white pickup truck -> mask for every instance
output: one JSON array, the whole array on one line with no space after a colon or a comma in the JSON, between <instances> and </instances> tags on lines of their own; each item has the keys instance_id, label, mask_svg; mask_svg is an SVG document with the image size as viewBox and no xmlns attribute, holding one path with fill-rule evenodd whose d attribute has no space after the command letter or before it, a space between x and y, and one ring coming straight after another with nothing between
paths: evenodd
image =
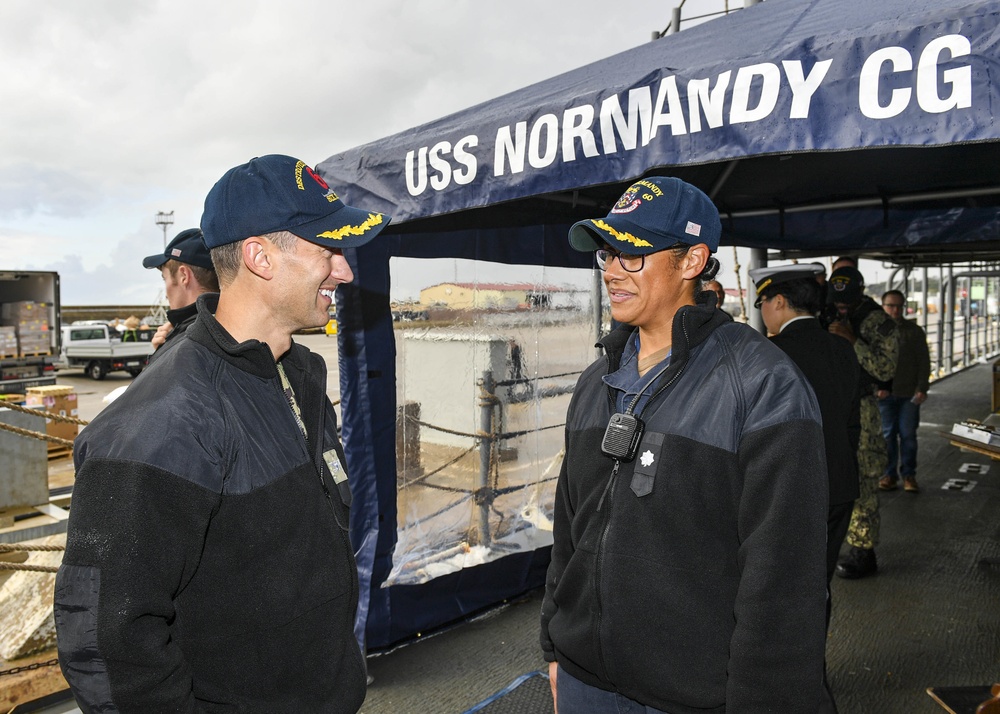
<instances>
[{"instance_id":1,"label":"white pickup truck","mask_svg":"<svg viewBox=\"0 0 1000 714\"><path fill-rule=\"evenodd\" d=\"M104 379L108 372L124 370L134 377L138 375L146 365L148 357L154 351L151 342L152 330L132 331L123 337L104 324L64 325L62 331L62 348L59 366L63 368L83 368L87 375L96 380ZM130 336L135 336L134 341L126 338Z\"/></svg>"}]
</instances>

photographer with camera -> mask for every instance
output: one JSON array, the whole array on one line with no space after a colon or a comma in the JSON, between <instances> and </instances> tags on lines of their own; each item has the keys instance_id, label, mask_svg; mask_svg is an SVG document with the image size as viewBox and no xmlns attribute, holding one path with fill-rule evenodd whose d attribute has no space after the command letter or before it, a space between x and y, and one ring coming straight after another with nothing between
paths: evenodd
<instances>
[{"instance_id":1,"label":"photographer with camera","mask_svg":"<svg viewBox=\"0 0 1000 714\"><path fill-rule=\"evenodd\" d=\"M721 225L717 209L702 191L675 178L652 177L633 183L605 218L581 221L571 228L569 238L574 249L594 252L618 327L600 342L606 354L586 369L576 385L566 420L565 453L556 493L552 552L541 616L541 642L558 712L765 711L816 713L821 702L825 639L827 478L820 413L810 386L791 360L759 333L714 307L715 297L702 291L703 282L715 276Z\"/></svg>"},{"instance_id":2,"label":"photographer with camera","mask_svg":"<svg viewBox=\"0 0 1000 714\"><path fill-rule=\"evenodd\" d=\"M836 575L847 579L856 579L877 573L876 546L879 540L878 483L884 474L888 459L876 393L880 382L891 380L895 372L898 359L898 331L895 323L873 299L864 294L864 278L855 267L840 267L832 273L828 281L832 302L836 309L836 318L829 324L828 331L851 342L862 369L861 388L861 436L858 451L858 461L860 494L855 503L847 536L848 552L837 564Z\"/></svg>"}]
</instances>

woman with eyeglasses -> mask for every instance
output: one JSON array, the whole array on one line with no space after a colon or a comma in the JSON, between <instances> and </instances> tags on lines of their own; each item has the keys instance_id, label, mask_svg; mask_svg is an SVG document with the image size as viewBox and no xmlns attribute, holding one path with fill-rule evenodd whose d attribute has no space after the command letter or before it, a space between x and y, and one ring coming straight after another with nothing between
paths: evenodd
<instances>
[{"instance_id":1,"label":"woman with eyeglasses","mask_svg":"<svg viewBox=\"0 0 1000 714\"><path fill-rule=\"evenodd\" d=\"M809 386L788 358L752 328L732 321L702 288L716 274L721 225L716 207L702 191L673 177L650 177L633 183L605 218L580 221L569 230L574 249L593 252L605 284L616 328L600 342L605 354L585 370L576 387L567 415L565 454L556 493L552 554L541 617L541 642L558 713L717 711L817 712L822 696L825 606L826 476L819 412Z\"/></svg>"}]
</instances>

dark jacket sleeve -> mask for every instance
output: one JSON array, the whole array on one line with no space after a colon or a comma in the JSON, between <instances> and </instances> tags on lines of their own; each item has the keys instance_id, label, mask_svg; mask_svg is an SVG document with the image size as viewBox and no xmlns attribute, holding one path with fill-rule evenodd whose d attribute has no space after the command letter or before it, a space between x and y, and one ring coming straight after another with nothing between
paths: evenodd
<instances>
[{"instance_id":1,"label":"dark jacket sleeve","mask_svg":"<svg viewBox=\"0 0 1000 714\"><path fill-rule=\"evenodd\" d=\"M746 396L747 416L739 450L742 490L737 495L740 581L734 610L735 628L731 639L726 708L731 712L815 712L819 702L824 667L826 579L825 574L826 525L828 498L824 443L815 400L804 379L779 364Z\"/></svg>"},{"instance_id":2,"label":"dark jacket sleeve","mask_svg":"<svg viewBox=\"0 0 1000 714\"><path fill-rule=\"evenodd\" d=\"M76 478L64 560L57 577L54 606L61 668L83 712L197 712L190 671L171 626L176 616L173 600L190 580L198 566L207 527L220 499L215 493L160 469L130 461L93 458L85 460Z\"/></svg>"},{"instance_id":3,"label":"dark jacket sleeve","mask_svg":"<svg viewBox=\"0 0 1000 714\"><path fill-rule=\"evenodd\" d=\"M573 552L570 523L572 519L572 514L567 481L567 464L566 451L564 447L564 456L557 483L553 521L553 543L550 562L547 572L541 614L540 641L545 661L552 662L556 659L554 646L549 636L549 624L557 610L554 596L564 570Z\"/></svg>"}]
</instances>

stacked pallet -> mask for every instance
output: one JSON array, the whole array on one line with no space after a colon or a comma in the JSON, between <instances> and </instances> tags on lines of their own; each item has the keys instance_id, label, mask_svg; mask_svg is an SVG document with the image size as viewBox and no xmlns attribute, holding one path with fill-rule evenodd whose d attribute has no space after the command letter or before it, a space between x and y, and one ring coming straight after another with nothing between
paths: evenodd
<instances>
[{"instance_id":1,"label":"stacked pallet","mask_svg":"<svg viewBox=\"0 0 1000 714\"><path fill-rule=\"evenodd\" d=\"M16 352L19 357L50 355L52 342L49 316L52 304L33 301L4 302L0 307L0 327L13 328L17 343ZM4 349L0 347L0 354L5 353ZM0 337L0 342L5 338Z\"/></svg>"},{"instance_id":2,"label":"stacked pallet","mask_svg":"<svg viewBox=\"0 0 1000 714\"><path fill-rule=\"evenodd\" d=\"M16 327L5 325L0 325L0 358L14 358L18 356L19 352Z\"/></svg>"}]
</instances>

